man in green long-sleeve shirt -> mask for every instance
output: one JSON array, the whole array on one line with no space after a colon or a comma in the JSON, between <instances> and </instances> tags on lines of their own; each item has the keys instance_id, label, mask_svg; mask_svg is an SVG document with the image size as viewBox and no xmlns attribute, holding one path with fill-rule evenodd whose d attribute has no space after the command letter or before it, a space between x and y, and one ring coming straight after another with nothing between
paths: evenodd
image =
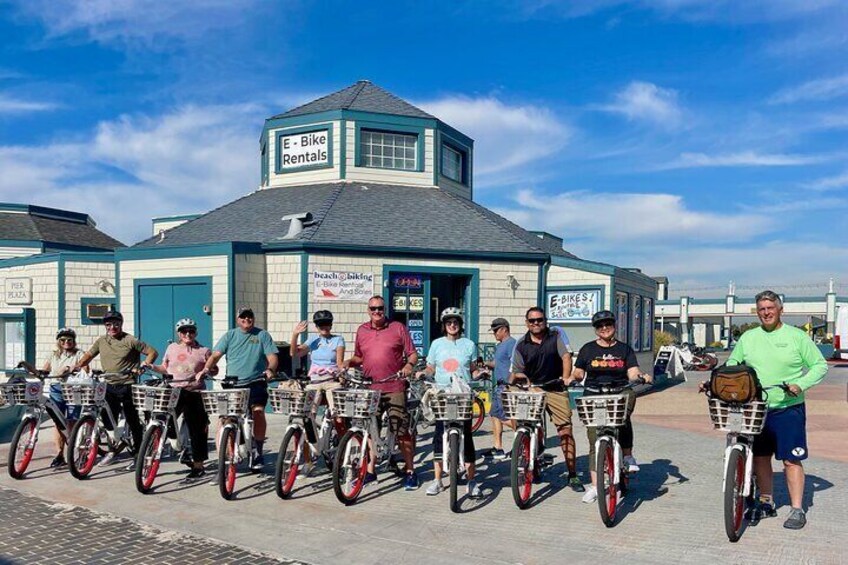
<instances>
[{"instance_id":1,"label":"man in green long-sleeve shirt","mask_svg":"<svg viewBox=\"0 0 848 565\"><path fill-rule=\"evenodd\" d=\"M762 516L776 516L772 495L773 483L772 455L783 463L792 508L783 526L790 529L802 529L807 522L803 507L803 497L805 477L802 461L808 457L806 438L806 420L804 392L821 381L827 372L827 364L821 352L804 331L781 322L783 307L780 297L767 289L756 296L757 314L762 325L746 332L739 339L728 361L729 365L744 363L754 368L767 395L768 413L763 431L754 440L754 471L761 494L758 507L753 509L755 522ZM788 387L788 392L778 387L784 382Z\"/></svg>"}]
</instances>

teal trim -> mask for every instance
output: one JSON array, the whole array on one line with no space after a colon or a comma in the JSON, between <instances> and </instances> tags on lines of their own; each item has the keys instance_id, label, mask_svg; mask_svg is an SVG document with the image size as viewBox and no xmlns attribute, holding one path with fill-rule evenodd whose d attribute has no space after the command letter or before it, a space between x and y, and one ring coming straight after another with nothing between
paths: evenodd
<instances>
[{"instance_id":1,"label":"teal trim","mask_svg":"<svg viewBox=\"0 0 848 565\"><path fill-rule=\"evenodd\" d=\"M679 300L657 300L656 302L655 300L655 305L660 306L671 305L675 305L679 306L680 303Z\"/></svg>"},{"instance_id":2,"label":"teal trim","mask_svg":"<svg viewBox=\"0 0 848 565\"><path fill-rule=\"evenodd\" d=\"M157 246L123 248L115 251L115 258L119 261L144 260L170 258L211 256L220 255L227 255L228 253L249 254L261 253L262 244L251 242L222 242L218 243L211 243L161 247Z\"/></svg>"},{"instance_id":3,"label":"teal trim","mask_svg":"<svg viewBox=\"0 0 848 565\"><path fill-rule=\"evenodd\" d=\"M17 247L32 248L43 249L43 242L40 240L27 240L5 239L0 239L0 246L11 247Z\"/></svg>"},{"instance_id":4,"label":"teal trim","mask_svg":"<svg viewBox=\"0 0 848 565\"><path fill-rule=\"evenodd\" d=\"M72 245L45 241L44 243L43 252L49 253L54 252L76 252L85 253L108 252L112 252L114 248L91 247L87 246Z\"/></svg>"},{"instance_id":5,"label":"teal trim","mask_svg":"<svg viewBox=\"0 0 848 565\"><path fill-rule=\"evenodd\" d=\"M307 126L274 131L275 157L275 175L285 174L301 172L320 169L333 168L334 164L333 153L333 123L317 124L313 126ZM327 163L308 165L309 164L287 169L282 169L281 158L281 138L286 136L320 132L326 132L327 138Z\"/></svg>"},{"instance_id":6,"label":"teal trim","mask_svg":"<svg viewBox=\"0 0 848 565\"><path fill-rule=\"evenodd\" d=\"M23 317L25 332L25 358L27 362L33 365L36 363L35 357L36 351L36 310L33 308L23 308Z\"/></svg>"},{"instance_id":7,"label":"teal trim","mask_svg":"<svg viewBox=\"0 0 848 565\"><path fill-rule=\"evenodd\" d=\"M466 287L467 320L466 327L468 338L477 343L479 338L479 319L480 281L479 269L474 268L444 267L413 265L384 264L382 274L384 283L382 294L388 306L391 307L389 300L389 283L392 273L400 273L445 274L465 276L471 277ZM429 298L429 291L426 286L427 282L425 282L425 314L429 309L431 302ZM425 355L429 347L429 344L424 344ZM429 320L429 315L424 317ZM424 329L429 332L429 327Z\"/></svg>"},{"instance_id":8,"label":"teal trim","mask_svg":"<svg viewBox=\"0 0 848 565\"><path fill-rule=\"evenodd\" d=\"M345 110L342 116L350 120L372 122L391 125L392 126L408 126L418 128L436 129L438 120L430 118L420 118L383 113Z\"/></svg>"},{"instance_id":9,"label":"teal trim","mask_svg":"<svg viewBox=\"0 0 848 565\"><path fill-rule=\"evenodd\" d=\"M343 118L343 114L341 110L334 110L330 111L316 113L282 118L267 118L263 127L263 133L267 134L271 130L288 127L315 124L328 121L335 121Z\"/></svg>"},{"instance_id":10,"label":"teal trim","mask_svg":"<svg viewBox=\"0 0 848 565\"><path fill-rule=\"evenodd\" d=\"M139 287L146 285L168 285L191 284L196 284L200 283L207 284L211 293L213 288L213 281L211 276L209 277L170 277L156 278L134 279L133 284L134 320L134 335L140 335L140 300Z\"/></svg>"},{"instance_id":11,"label":"teal trim","mask_svg":"<svg viewBox=\"0 0 848 565\"><path fill-rule=\"evenodd\" d=\"M169 216L161 216L152 218L152 223L168 221L188 220L192 220L204 215L199 213L194 214L173 215Z\"/></svg>"},{"instance_id":12,"label":"teal trim","mask_svg":"<svg viewBox=\"0 0 848 565\"><path fill-rule=\"evenodd\" d=\"M58 329L66 326L66 301L65 288L65 258L61 255L60 255L57 262L57 305Z\"/></svg>"},{"instance_id":13,"label":"teal trim","mask_svg":"<svg viewBox=\"0 0 848 565\"><path fill-rule=\"evenodd\" d=\"M228 275L227 279L228 301L228 328L232 328L236 327L236 286L235 254L231 248L227 253L227 267Z\"/></svg>"},{"instance_id":14,"label":"teal trim","mask_svg":"<svg viewBox=\"0 0 848 565\"><path fill-rule=\"evenodd\" d=\"M472 160L472 148L466 145L443 132L440 131L438 136L439 142L436 148L436 153L437 159L433 159L436 166L433 167L438 171L439 176L451 181L470 188L472 183L470 174L469 165ZM442 175L443 147L446 145L462 155L462 161L461 180L457 181L446 176Z\"/></svg>"},{"instance_id":15,"label":"teal trim","mask_svg":"<svg viewBox=\"0 0 848 565\"><path fill-rule=\"evenodd\" d=\"M331 253L386 257L393 256L405 256L464 259L477 260L484 259L508 262L525 262L542 263L548 260L549 255L542 253L515 253L476 251L471 250L463 251L457 251L399 247L377 246L366 246L320 243L305 241L293 241L289 242L281 242L267 243L260 246L267 251L305 251L317 253Z\"/></svg>"},{"instance_id":16,"label":"teal trim","mask_svg":"<svg viewBox=\"0 0 848 565\"><path fill-rule=\"evenodd\" d=\"M40 206L14 203L0 203L0 212L21 212L42 217L71 221L82 224L89 223L94 224L89 215L82 213Z\"/></svg>"},{"instance_id":17,"label":"teal trim","mask_svg":"<svg viewBox=\"0 0 848 565\"><path fill-rule=\"evenodd\" d=\"M102 325L102 321L95 320L88 317L87 312L87 306L93 304L105 304L109 305L111 309L117 310L117 302L115 297L104 296L102 297L82 297L80 300L80 317L82 325ZM65 323L60 323L59 326L63 327Z\"/></svg>"},{"instance_id":18,"label":"teal trim","mask_svg":"<svg viewBox=\"0 0 848 565\"><path fill-rule=\"evenodd\" d=\"M469 148L473 149L474 144L474 140L451 126L438 119L438 124L437 129L463 145Z\"/></svg>"},{"instance_id":19,"label":"teal trim","mask_svg":"<svg viewBox=\"0 0 848 565\"><path fill-rule=\"evenodd\" d=\"M260 139L260 186L267 186L270 180L270 176L269 172L270 168L269 160L270 158L269 154L268 133L267 131L263 130Z\"/></svg>"},{"instance_id":20,"label":"teal trim","mask_svg":"<svg viewBox=\"0 0 848 565\"><path fill-rule=\"evenodd\" d=\"M537 298L536 303L540 306L544 305L547 288L547 276L550 265L550 263L539 264L537 287Z\"/></svg>"},{"instance_id":21,"label":"teal trim","mask_svg":"<svg viewBox=\"0 0 848 565\"><path fill-rule=\"evenodd\" d=\"M441 175L441 132L435 129L433 137L434 148L433 149L434 153L433 166L433 186L439 186L439 179Z\"/></svg>"},{"instance_id":22,"label":"teal trim","mask_svg":"<svg viewBox=\"0 0 848 565\"><path fill-rule=\"evenodd\" d=\"M390 123L388 121L378 122L370 122L356 121L355 126L354 166L364 168L390 170L404 172L423 172L425 168L424 158L425 128L421 127ZM417 135L416 151L416 168L413 170L398 169L386 167L363 166L361 161L360 140L361 130L363 130L374 131L387 133L413 134Z\"/></svg>"},{"instance_id":23,"label":"teal trim","mask_svg":"<svg viewBox=\"0 0 848 565\"><path fill-rule=\"evenodd\" d=\"M41 254L31 256L6 259L0 261L0 268L49 263L56 261L61 257L66 261L76 261L106 263L111 262L115 259L113 253L84 253L58 252L57 253Z\"/></svg>"},{"instance_id":24,"label":"teal trim","mask_svg":"<svg viewBox=\"0 0 848 565\"><path fill-rule=\"evenodd\" d=\"M347 153L347 136L346 138L347 121L343 118L340 123L340 157L339 159L340 179L344 180L346 177Z\"/></svg>"},{"instance_id":25,"label":"teal trim","mask_svg":"<svg viewBox=\"0 0 848 565\"><path fill-rule=\"evenodd\" d=\"M615 275L615 267L611 265L574 258L570 258L557 255L551 255L551 265L556 266L567 267L600 274Z\"/></svg>"},{"instance_id":26,"label":"teal trim","mask_svg":"<svg viewBox=\"0 0 848 565\"><path fill-rule=\"evenodd\" d=\"M568 285L566 286L552 286L546 288L543 301L540 305L545 311L545 315L548 316L548 299L550 294L559 292L578 291L599 291L600 301L598 311L606 309L605 295L606 289L606 285ZM580 324L591 323L591 319L587 320L561 320L549 319L550 323L565 324Z\"/></svg>"},{"instance_id":27,"label":"teal trim","mask_svg":"<svg viewBox=\"0 0 848 565\"><path fill-rule=\"evenodd\" d=\"M309 275L308 271L309 267L309 254L304 252L300 254L300 320L309 320L308 304L309 298Z\"/></svg>"},{"instance_id":28,"label":"teal trim","mask_svg":"<svg viewBox=\"0 0 848 565\"><path fill-rule=\"evenodd\" d=\"M120 262L115 261L115 290L116 310L120 312L120 299L121 295L120 290L120 281L121 283L120 275Z\"/></svg>"}]
</instances>

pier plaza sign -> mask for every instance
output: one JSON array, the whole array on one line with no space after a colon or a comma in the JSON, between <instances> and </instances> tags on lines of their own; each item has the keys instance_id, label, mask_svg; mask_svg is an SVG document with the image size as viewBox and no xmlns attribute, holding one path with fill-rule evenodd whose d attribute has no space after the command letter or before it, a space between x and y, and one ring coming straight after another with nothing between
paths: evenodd
<instances>
[{"instance_id":1,"label":"pier plaza sign","mask_svg":"<svg viewBox=\"0 0 848 565\"><path fill-rule=\"evenodd\" d=\"M322 130L281 136L279 144L280 150L280 169L292 169L304 167L320 166L329 164L329 131L323 128Z\"/></svg>"},{"instance_id":2,"label":"pier plaza sign","mask_svg":"<svg viewBox=\"0 0 848 565\"><path fill-rule=\"evenodd\" d=\"M4 295L4 300L7 305L32 305L32 278L8 278L5 280Z\"/></svg>"}]
</instances>

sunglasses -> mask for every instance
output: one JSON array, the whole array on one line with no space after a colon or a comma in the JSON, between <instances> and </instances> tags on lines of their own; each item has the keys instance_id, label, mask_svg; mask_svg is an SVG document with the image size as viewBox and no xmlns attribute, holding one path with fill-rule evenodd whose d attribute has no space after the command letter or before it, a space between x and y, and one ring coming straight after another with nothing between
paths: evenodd
<instances>
[{"instance_id":1,"label":"sunglasses","mask_svg":"<svg viewBox=\"0 0 848 565\"><path fill-rule=\"evenodd\" d=\"M122 326L122 322L107 322L104 324L106 328L119 328Z\"/></svg>"},{"instance_id":2,"label":"sunglasses","mask_svg":"<svg viewBox=\"0 0 848 565\"><path fill-rule=\"evenodd\" d=\"M64 343L70 342L74 342L75 340L75 338L65 337L67 338L59 338L59 340L57 341Z\"/></svg>"},{"instance_id":3,"label":"sunglasses","mask_svg":"<svg viewBox=\"0 0 848 565\"><path fill-rule=\"evenodd\" d=\"M533 325L535 325L542 324L546 322L546 318L542 317L538 317L540 318L530 318L526 319L527 323Z\"/></svg>"},{"instance_id":4,"label":"sunglasses","mask_svg":"<svg viewBox=\"0 0 848 565\"><path fill-rule=\"evenodd\" d=\"M369 306L369 310L372 312L381 312L385 310L385 307L383 306Z\"/></svg>"},{"instance_id":5,"label":"sunglasses","mask_svg":"<svg viewBox=\"0 0 848 565\"><path fill-rule=\"evenodd\" d=\"M188 334L196 334L198 330L189 328L184 328L179 330L179 333Z\"/></svg>"},{"instance_id":6,"label":"sunglasses","mask_svg":"<svg viewBox=\"0 0 848 565\"><path fill-rule=\"evenodd\" d=\"M447 320L446 322L445 320L445 325L452 325L459 326L460 324L461 323L457 320Z\"/></svg>"},{"instance_id":7,"label":"sunglasses","mask_svg":"<svg viewBox=\"0 0 848 565\"><path fill-rule=\"evenodd\" d=\"M611 327L615 327L615 324L612 322L604 322L595 326L596 329L602 329Z\"/></svg>"},{"instance_id":8,"label":"sunglasses","mask_svg":"<svg viewBox=\"0 0 848 565\"><path fill-rule=\"evenodd\" d=\"M323 323L319 324L316 324L316 327L320 328L318 329L332 328L333 324L331 323Z\"/></svg>"}]
</instances>

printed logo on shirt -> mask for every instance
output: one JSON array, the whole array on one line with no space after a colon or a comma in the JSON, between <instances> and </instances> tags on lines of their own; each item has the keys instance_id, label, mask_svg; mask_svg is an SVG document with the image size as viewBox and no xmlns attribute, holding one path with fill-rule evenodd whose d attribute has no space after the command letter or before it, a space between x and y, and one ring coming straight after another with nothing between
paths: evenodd
<instances>
[{"instance_id":1,"label":"printed logo on shirt","mask_svg":"<svg viewBox=\"0 0 848 565\"><path fill-rule=\"evenodd\" d=\"M610 354L606 354L601 357L593 359L590 365L594 368L598 368L621 369L625 367L625 361Z\"/></svg>"},{"instance_id":2,"label":"printed logo on shirt","mask_svg":"<svg viewBox=\"0 0 848 565\"><path fill-rule=\"evenodd\" d=\"M805 449L801 447L797 447L793 449L792 450L792 454L797 457L803 456L805 453Z\"/></svg>"}]
</instances>

